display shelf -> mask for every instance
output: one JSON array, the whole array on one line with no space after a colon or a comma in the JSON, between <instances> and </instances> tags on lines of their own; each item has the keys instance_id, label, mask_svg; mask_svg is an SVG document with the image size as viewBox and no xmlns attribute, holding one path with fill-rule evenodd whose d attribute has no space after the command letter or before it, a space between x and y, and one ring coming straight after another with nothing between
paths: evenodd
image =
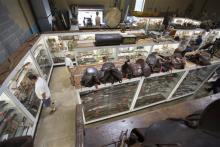
<instances>
[{"instance_id":1,"label":"display shelf","mask_svg":"<svg viewBox=\"0 0 220 147\"><path fill-rule=\"evenodd\" d=\"M72 40L62 40L61 41L62 37L56 36L49 36L45 42L46 42L48 47L50 50L53 61L55 64L58 63L64 63L65 56L68 54L72 55L71 56L71 58L74 62L75 58L75 54L74 50L76 46L74 43L76 43ZM69 37L65 38L66 39Z\"/></svg>"},{"instance_id":2,"label":"display shelf","mask_svg":"<svg viewBox=\"0 0 220 147\"><path fill-rule=\"evenodd\" d=\"M48 76L50 76L50 72L53 65L52 66L52 61L49 55L47 50L44 45L45 44L40 44L35 48L33 50L33 54L35 59L39 66L44 78L47 80L51 77Z\"/></svg>"},{"instance_id":3,"label":"display shelf","mask_svg":"<svg viewBox=\"0 0 220 147\"><path fill-rule=\"evenodd\" d=\"M116 57L116 49L114 48L106 48L104 49L99 49L95 50L95 49L85 52L86 51L77 51L77 55L76 56L78 65L80 65L91 64L98 63L102 62L102 57L107 56L109 61L114 61Z\"/></svg>"},{"instance_id":4,"label":"display shelf","mask_svg":"<svg viewBox=\"0 0 220 147\"><path fill-rule=\"evenodd\" d=\"M176 37L178 36L181 40L180 43L180 47L181 49L185 49L186 47L189 43L191 39L191 37L193 34L193 30L176 30L175 38Z\"/></svg>"},{"instance_id":5,"label":"display shelf","mask_svg":"<svg viewBox=\"0 0 220 147\"><path fill-rule=\"evenodd\" d=\"M187 18L183 18L177 17L173 19L172 22L173 24L177 24L182 25L185 23L186 19Z\"/></svg>"},{"instance_id":6,"label":"display shelf","mask_svg":"<svg viewBox=\"0 0 220 147\"><path fill-rule=\"evenodd\" d=\"M127 19L131 26L134 27L141 29L143 29L147 28L147 30L160 30L162 27L163 19L165 18L161 17L142 17L128 16Z\"/></svg>"},{"instance_id":7,"label":"display shelf","mask_svg":"<svg viewBox=\"0 0 220 147\"><path fill-rule=\"evenodd\" d=\"M201 23L201 21L199 21L192 19L186 18L176 17L172 19L171 25L172 25L176 28L188 29L192 29L199 28L199 27Z\"/></svg>"},{"instance_id":8,"label":"display shelf","mask_svg":"<svg viewBox=\"0 0 220 147\"><path fill-rule=\"evenodd\" d=\"M76 48L76 51L80 50L81 51L87 51L97 49L113 48L119 48L132 47L147 46L157 45L170 44L175 44L179 43L173 40L171 42L170 40L166 41L157 42L157 41L151 38L145 38L147 39L142 39L136 42L138 43L134 44L130 44L122 45L124 44L118 45L102 46L94 46L82 48Z\"/></svg>"},{"instance_id":9,"label":"display shelf","mask_svg":"<svg viewBox=\"0 0 220 147\"><path fill-rule=\"evenodd\" d=\"M128 55L133 63L136 59L141 58L146 59L147 55L151 53L152 52L157 52L164 55L172 55L176 48L178 48L179 44L177 43L167 44L163 44L163 46L161 42L161 45L147 46L141 47L141 50L142 52L145 48L148 53L147 53L145 57L143 54L140 56L137 55L139 54L135 54L135 50L138 48L129 47L131 48L119 48L115 51L117 51L116 59L114 62L117 68L120 70L122 65L124 64L124 60L125 62ZM86 68L91 67L96 67L99 71L103 63L102 62L97 62L99 63L95 63L91 64L91 63L83 65L80 65L75 68L74 67L74 71L72 71L74 76L75 84L76 88L83 88L83 86L81 86L80 82L82 75ZM188 62L187 61L186 68L190 69L195 67L195 64ZM214 59L213 57L212 62L217 61L218 63L219 59L218 58L217 58ZM178 71L180 70L176 70L174 71ZM101 61L101 57L100 60ZM153 75L155 75L154 73ZM130 49L132 50L129 50ZM97 54L96 55L97 57ZM138 56L135 56L136 55Z\"/></svg>"},{"instance_id":10,"label":"display shelf","mask_svg":"<svg viewBox=\"0 0 220 147\"><path fill-rule=\"evenodd\" d=\"M149 17L147 21L146 26L147 30L151 30L149 31L153 30L157 30L157 31L162 29L163 23L164 18L162 17Z\"/></svg>"},{"instance_id":11,"label":"display shelf","mask_svg":"<svg viewBox=\"0 0 220 147\"><path fill-rule=\"evenodd\" d=\"M43 35L42 37L41 35L32 47L20 61L5 80L0 88L0 93L4 92L7 95L9 100L13 102L13 106L24 116L26 117L22 120L23 124L19 124L19 125L14 136L25 136L27 135L34 136L36 129L41 110L42 106L42 102L37 98L35 93L34 86L28 78L27 75L31 73L44 78L49 84L50 77L52 73L53 67L53 61L50 52L47 47L47 44L45 44ZM10 138L10 136L5 135L3 138L5 139Z\"/></svg>"},{"instance_id":12,"label":"display shelf","mask_svg":"<svg viewBox=\"0 0 220 147\"><path fill-rule=\"evenodd\" d=\"M87 124L99 121L113 117L125 114L152 106L177 99L183 98L187 96L195 94L214 71L219 65L219 59L214 57L212 60L213 65L205 67L203 66L198 66L189 62L186 63L186 68L181 70L172 70L172 72L158 73L153 73L149 78L142 77L130 79L123 79L123 83L105 84L100 84L98 92L95 87L89 88L80 86L80 80L83 73L86 68L92 66L100 69L102 65L101 58L108 55L112 60L118 69L120 69L125 60L126 56L134 59L141 58L146 58L148 54L155 51L164 54L173 53L174 49L178 47L179 43L166 39L156 40L149 38L138 40L136 44L112 46L103 46L97 47L93 44L95 40L94 38L95 34L121 33L119 31L101 31L97 32L87 32L83 33L79 32L63 33L45 34L41 35L30 51L27 53L16 67L5 80L0 89L0 93L4 93L12 103L11 107L15 107L17 114L25 118L26 123L22 123L17 128L15 134L12 130L14 136L29 135L34 136L36 129L42 106L42 102L37 98L34 92L34 88L28 79L27 74L31 72L42 77L46 76L48 83L54 66L55 65L64 65L64 58L66 54L71 54L74 61L78 66L78 58L80 60L84 56L78 56L79 53L93 52L89 53L97 60L92 64L88 62L81 64L74 69L74 74L78 81L77 94L79 103L83 103L84 106L83 111L84 123ZM190 36L188 42L192 39L197 30L188 30L181 34L181 30L177 30L177 36L179 32L181 38L188 34ZM214 31L218 32L218 30L212 30L213 35L208 33L211 37L206 36L208 41L219 36ZM190 89L184 89L185 85L196 80L196 84ZM142 30L126 31L127 34L144 33L143 29ZM153 83L155 90L146 86ZM0 138L11 138L7 133ZM86 93L83 100L81 94L82 93ZM157 96L157 99L152 99L152 96ZM96 100L96 96L98 103L92 102ZM118 95L118 99L113 96ZM49 43L47 39L51 39ZM106 95L110 95L107 99ZM0 102L2 96L0 95Z\"/></svg>"},{"instance_id":13,"label":"display shelf","mask_svg":"<svg viewBox=\"0 0 220 147\"><path fill-rule=\"evenodd\" d=\"M120 62L124 62L127 56L131 57L132 59L136 59L141 57L139 56L143 56L140 58L144 58L147 57L152 51L152 47L153 47L159 51L163 52L165 51L169 51L174 52L174 50L180 45L176 42L172 42L168 41L169 42L159 42L161 43L152 42L136 44L125 45L111 46L107 46L88 48L84 48L76 49L76 57L78 65L88 64L92 64L101 62L103 56L109 56L107 57L111 60L110 61ZM88 61L86 61L82 62L83 59L88 59ZM168 50L164 50L165 47ZM106 52L105 54L101 54L104 52Z\"/></svg>"},{"instance_id":14,"label":"display shelf","mask_svg":"<svg viewBox=\"0 0 220 147\"><path fill-rule=\"evenodd\" d=\"M131 47L119 48L117 51L118 55L117 53L117 60L122 62L126 61L129 56L129 59L134 60L141 58L142 58L146 59L150 52L151 52L152 48L152 46L139 46L135 47Z\"/></svg>"},{"instance_id":15,"label":"display shelf","mask_svg":"<svg viewBox=\"0 0 220 147\"><path fill-rule=\"evenodd\" d=\"M60 63L64 63L65 56L68 54L69 54L72 61L76 61L77 60L75 57L76 50L79 51L88 49L87 50L95 49L94 43L95 41L95 34L103 34L118 33L122 33L119 31L100 31L98 32L87 32L79 33L81 32L69 33L64 33L50 34L46 34L42 35L42 37L47 47L51 53L52 58L55 65ZM143 30L135 30L133 31L126 31L125 34L141 33L145 33L144 32ZM99 47L95 48L98 50L100 48L112 48L107 46L103 47Z\"/></svg>"},{"instance_id":16,"label":"display shelf","mask_svg":"<svg viewBox=\"0 0 220 147\"><path fill-rule=\"evenodd\" d=\"M203 68L203 66L199 66L194 64L195 63L190 62L186 62L186 68L184 69L173 69L172 72L165 72L155 73L151 74L149 77L146 78L153 78L161 76L165 76L174 73L172 74L177 73L184 72L188 70L191 70ZM103 63L98 63L100 64L83 65L75 67L77 68L72 69L73 71L74 76L79 76L80 78L78 79L81 79L81 77L86 68L90 67L94 67L98 69L99 71L101 68ZM83 87L79 86L78 92L90 91L91 90L96 90L96 88L94 87L90 88L86 87ZM123 79L123 83L127 83L141 80L141 79L145 77L140 77L136 78L128 79ZM113 64L115 64L116 68L120 69L120 68L123 63L121 62L117 62ZM108 87L112 85L113 84L106 84L102 84L98 87L101 88ZM220 61L218 60L217 60L212 63L214 64L219 64ZM114 83L114 85L120 84L118 83Z\"/></svg>"},{"instance_id":17,"label":"display shelf","mask_svg":"<svg viewBox=\"0 0 220 147\"><path fill-rule=\"evenodd\" d=\"M202 35L206 32L202 29L197 29L187 30L181 29L177 29L175 35L176 38L177 36L181 39L180 44L180 46L178 46L182 49L184 49L189 45L190 47L192 43L193 44L198 36L200 35L204 36ZM198 48L199 46L198 47L194 47L194 48Z\"/></svg>"},{"instance_id":18,"label":"display shelf","mask_svg":"<svg viewBox=\"0 0 220 147\"><path fill-rule=\"evenodd\" d=\"M27 76L29 72L37 75L40 75L39 71L36 66L31 55L29 54L27 54L23 61L19 63L10 79L8 79L7 87L10 91L24 106L35 118L40 104L40 102L38 99L34 99L34 88Z\"/></svg>"},{"instance_id":19,"label":"display shelf","mask_svg":"<svg viewBox=\"0 0 220 147\"><path fill-rule=\"evenodd\" d=\"M27 130L27 135L32 136L34 136L36 132L37 127L39 119L40 119L41 110L43 106L43 104L41 100L40 102L37 113L35 119L34 124L30 127L32 128ZM37 99L38 99L35 94L34 98Z\"/></svg>"},{"instance_id":20,"label":"display shelf","mask_svg":"<svg viewBox=\"0 0 220 147\"><path fill-rule=\"evenodd\" d=\"M212 65L206 66L199 66L189 62L186 63L186 68L179 70L172 70L172 72L159 73L155 73L148 77L141 77L133 79L123 79L123 83L105 84L100 85L97 91L94 87L90 88L82 88L77 90L78 94L78 102L83 105L84 121L85 124L89 124L95 122L113 117L125 114L152 106L172 101L173 100L183 98L195 94L208 79L215 71L220 65L220 61L215 60ZM106 91L113 91L116 89L120 92L118 85L126 85L132 84L136 83L132 96L130 93L129 102L126 98L127 105L122 105L130 107L120 107L115 104L114 110L108 109L104 109L111 105L114 99L118 98L117 93L112 95L112 97L108 97L108 101L106 100L107 98L106 92L102 91L103 89ZM123 92L125 93L120 93L121 100L128 97L127 92ZM88 110L99 110L99 111L92 113ZM125 108L122 112L120 108ZM99 95L95 94L98 91ZM89 99L92 100L89 104ZM95 102L97 98L99 101ZM119 101L118 104L122 104ZM121 91L126 91L125 89ZM106 98L103 96L105 94ZM88 101L85 101L86 98ZM113 99L112 101L109 99ZM129 86L126 87L129 88Z\"/></svg>"},{"instance_id":21,"label":"display shelf","mask_svg":"<svg viewBox=\"0 0 220 147\"><path fill-rule=\"evenodd\" d=\"M203 42L201 46L199 47L201 47L209 43L213 43L217 38L220 38L220 29L216 29L214 30L209 30L211 31L207 32L206 33L203 37Z\"/></svg>"},{"instance_id":22,"label":"display shelf","mask_svg":"<svg viewBox=\"0 0 220 147\"><path fill-rule=\"evenodd\" d=\"M76 66L76 67L71 69L72 75L74 75L74 78L73 76L75 83L75 87L76 89L83 88L83 85L82 87L80 82L82 77L82 76L86 69L86 68L90 67L94 67L99 70L101 69L103 62L102 63L92 64L86 65L82 65ZM116 68L120 70L122 65L125 63L123 62L112 62L114 63Z\"/></svg>"},{"instance_id":23,"label":"display shelf","mask_svg":"<svg viewBox=\"0 0 220 147\"><path fill-rule=\"evenodd\" d=\"M199 37L197 36L201 36L204 42L205 37L204 39L205 33L205 31L201 29L197 29L196 31L195 29L191 37L189 44L193 49L194 50L198 49L202 44L202 43L199 45L195 45L196 39Z\"/></svg>"},{"instance_id":24,"label":"display shelf","mask_svg":"<svg viewBox=\"0 0 220 147\"><path fill-rule=\"evenodd\" d=\"M209 65L211 66L207 66L199 69L195 69L190 71L189 72L183 81L180 85L178 89L176 91L173 96L173 98L178 97L182 95L184 95L186 94L195 92L206 78L209 77L210 74L214 72L214 70L220 65Z\"/></svg>"},{"instance_id":25,"label":"display shelf","mask_svg":"<svg viewBox=\"0 0 220 147\"><path fill-rule=\"evenodd\" d=\"M121 67L127 59L129 57L131 60L133 62L138 59L143 58L141 59L146 59L151 52L157 52L161 54L168 54L168 52L171 56L173 54L176 48L178 48L179 44L177 43L157 43L159 44L150 46L149 44L146 46L129 47L121 48L117 48L114 53L109 53L110 57L110 61L114 62L116 66L120 71L121 69ZM92 50L88 52L86 51L80 51L84 53L84 57L82 56L77 56L78 66L75 68L74 68L72 72L73 72L75 83L76 88L81 88L80 80L81 80L82 75L86 68L91 67L95 67L99 70L101 67L103 63L102 62L102 57L107 55L109 54L104 55L100 55L99 52L94 53L94 50ZM93 62L85 62L84 64L80 61L85 57L89 55L94 59ZM78 59L79 57L79 61Z\"/></svg>"},{"instance_id":26,"label":"display shelf","mask_svg":"<svg viewBox=\"0 0 220 147\"><path fill-rule=\"evenodd\" d=\"M194 30L187 30L181 29L177 29L176 32L175 36L180 36L178 37L183 38L185 36L192 36L192 35L194 32Z\"/></svg>"},{"instance_id":27,"label":"display shelf","mask_svg":"<svg viewBox=\"0 0 220 147\"><path fill-rule=\"evenodd\" d=\"M27 134L26 130L29 130L33 124L27 117L16 105L5 92L0 94L0 111L1 109L0 118L0 140L2 141L6 139L9 139L15 137L28 135Z\"/></svg>"},{"instance_id":28,"label":"display shelf","mask_svg":"<svg viewBox=\"0 0 220 147\"><path fill-rule=\"evenodd\" d=\"M150 20L146 18L148 17L139 17L131 16L127 16L127 19L129 23L130 23L132 27L136 27L140 29L144 29L146 26L147 21L148 21Z\"/></svg>"},{"instance_id":29,"label":"display shelf","mask_svg":"<svg viewBox=\"0 0 220 147\"><path fill-rule=\"evenodd\" d=\"M156 43L152 38L142 39L138 40L136 44L117 45L107 46L94 46L94 38L95 34L104 33L106 34L111 33L121 33L118 31L114 31L110 32L102 32L84 33L61 34L48 36L48 35L44 36L44 40L46 40L47 45L50 50L53 60L55 64L53 65L59 65L64 63L64 59L66 54L70 54L73 61L77 62L77 65L87 64L98 63L101 61L102 57L108 55L110 60L111 58L113 62L118 57L124 58L124 57L123 53L118 56L118 53L122 53L124 49L125 50L135 50L135 55L130 55L132 56L136 56L140 54L141 54L146 57L149 54L150 50L150 46L157 45L173 44L177 44L178 43L174 41L169 39L162 39L158 44L157 40ZM74 38L74 39L78 45L74 46L74 51L69 51L68 47L61 47L63 46L58 44L63 44L64 40L63 39L64 37L69 39ZM143 33L145 31L141 30L133 31L127 31L121 34ZM79 48L79 44L81 44L80 46ZM70 37L73 36L75 37Z\"/></svg>"},{"instance_id":30,"label":"display shelf","mask_svg":"<svg viewBox=\"0 0 220 147\"><path fill-rule=\"evenodd\" d=\"M90 121L93 120L110 115L121 112L128 111L130 108L134 94L136 90L138 83L139 82L130 82L132 83L127 83L121 84L106 88L103 88L93 92L80 93L81 100L83 105L84 105L84 109L85 117L86 121Z\"/></svg>"},{"instance_id":31,"label":"display shelf","mask_svg":"<svg viewBox=\"0 0 220 147\"><path fill-rule=\"evenodd\" d=\"M152 52L156 52L162 55L167 55L165 56L171 55L169 56L173 55L174 51L179 47L179 43L175 43L171 44L167 44L159 45L154 45L152 51Z\"/></svg>"},{"instance_id":32,"label":"display shelf","mask_svg":"<svg viewBox=\"0 0 220 147\"><path fill-rule=\"evenodd\" d=\"M150 78L146 78L139 93L138 99L137 99L135 107L136 108L140 107L154 103L167 99L170 94L184 73L185 72L179 72L177 73L167 74L167 75L156 77Z\"/></svg>"}]
</instances>

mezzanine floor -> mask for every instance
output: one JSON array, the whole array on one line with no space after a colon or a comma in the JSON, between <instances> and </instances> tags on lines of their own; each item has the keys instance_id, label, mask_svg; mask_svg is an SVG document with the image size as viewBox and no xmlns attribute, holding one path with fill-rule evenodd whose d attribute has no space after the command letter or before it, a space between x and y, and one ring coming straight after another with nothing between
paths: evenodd
<instances>
[{"instance_id":1,"label":"mezzanine floor","mask_svg":"<svg viewBox=\"0 0 220 147\"><path fill-rule=\"evenodd\" d=\"M53 76L51 78L50 86L52 94L57 106L57 111L51 115L47 115L48 112L44 110L42 112L37 131L35 139L35 147L75 147L75 119L76 97L76 93L69 80L69 76L67 71L65 67L56 67L53 72ZM218 97L214 96L215 97L208 97L200 99L192 99L192 97L183 100L171 102L171 103L153 107L136 112L135 113L122 116L100 122L86 126L85 147L100 147L104 145L112 142L118 140L121 131L130 130L135 127L146 127L152 123L162 119L166 119L168 117L183 117L195 111L205 107L205 106ZM199 93L204 95L204 90Z\"/></svg>"}]
</instances>

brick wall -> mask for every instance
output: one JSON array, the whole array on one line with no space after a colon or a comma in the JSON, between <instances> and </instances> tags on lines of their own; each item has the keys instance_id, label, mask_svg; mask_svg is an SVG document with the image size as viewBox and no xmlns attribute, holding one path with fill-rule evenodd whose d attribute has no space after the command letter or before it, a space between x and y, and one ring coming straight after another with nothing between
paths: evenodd
<instances>
[{"instance_id":1,"label":"brick wall","mask_svg":"<svg viewBox=\"0 0 220 147\"><path fill-rule=\"evenodd\" d=\"M7 58L10 55L24 43L27 39L33 35L33 33L37 33L39 31L38 30L34 21L34 19L29 7L27 0L21 0L22 6L25 9L26 19L21 8L18 2L18 0L0 0L0 64L4 62Z\"/></svg>"}]
</instances>

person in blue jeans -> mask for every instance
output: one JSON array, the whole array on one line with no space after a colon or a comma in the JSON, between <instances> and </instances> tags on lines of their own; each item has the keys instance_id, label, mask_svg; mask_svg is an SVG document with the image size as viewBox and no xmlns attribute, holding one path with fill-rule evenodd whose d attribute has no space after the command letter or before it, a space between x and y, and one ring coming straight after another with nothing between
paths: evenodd
<instances>
[{"instance_id":1,"label":"person in blue jeans","mask_svg":"<svg viewBox=\"0 0 220 147\"><path fill-rule=\"evenodd\" d=\"M31 81L34 85L35 83L35 91L36 95L39 99L43 101L43 106L46 108L50 108L51 110L50 112L52 113L56 111L56 108L54 102L51 102L51 95L50 90L46 81L42 78L35 75L31 73L29 73L28 77Z\"/></svg>"}]
</instances>

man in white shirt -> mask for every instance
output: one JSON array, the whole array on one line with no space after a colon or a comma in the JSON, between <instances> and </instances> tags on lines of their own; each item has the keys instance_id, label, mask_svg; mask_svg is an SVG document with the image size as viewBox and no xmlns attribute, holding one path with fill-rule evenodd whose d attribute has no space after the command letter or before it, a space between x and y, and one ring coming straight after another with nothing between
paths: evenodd
<instances>
[{"instance_id":1,"label":"man in white shirt","mask_svg":"<svg viewBox=\"0 0 220 147\"><path fill-rule=\"evenodd\" d=\"M70 69L74 67L73 63L70 57L69 56L71 55L66 55L65 60L65 65L70 73Z\"/></svg>"},{"instance_id":2,"label":"man in white shirt","mask_svg":"<svg viewBox=\"0 0 220 147\"><path fill-rule=\"evenodd\" d=\"M101 23L101 21L99 16L99 12L97 10L96 14L95 21L96 26L100 27Z\"/></svg>"},{"instance_id":3,"label":"man in white shirt","mask_svg":"<svg viewBox=\"0 0 220 147\"><path fill-rule=\"evenodd\" d=\"M71 83L74 87L75 86L74 75L72 70L74 67L73 63L70 57L70 55L66 55L65 60L65 65L67 68L70 74L70 77Z\"/></svg>"},{"instance_id":4,"label":"man in white shirt","mask_svg":"<svg viewBox=\"0 0 220 147\"><path fill-rule=\"evenodd\" d=\"M31 73L28 76L28 77L31 81L31 83L32 81L34 85L35 83L35 91L36 95L39 99L43 101L43 103L44 107L49 108L47 107L51 108L51 113L55 112L56 110L54 103L55 102L51 102L51 95L47 82L42 78L35 75Z\"/></svg>"}]
</instances>

